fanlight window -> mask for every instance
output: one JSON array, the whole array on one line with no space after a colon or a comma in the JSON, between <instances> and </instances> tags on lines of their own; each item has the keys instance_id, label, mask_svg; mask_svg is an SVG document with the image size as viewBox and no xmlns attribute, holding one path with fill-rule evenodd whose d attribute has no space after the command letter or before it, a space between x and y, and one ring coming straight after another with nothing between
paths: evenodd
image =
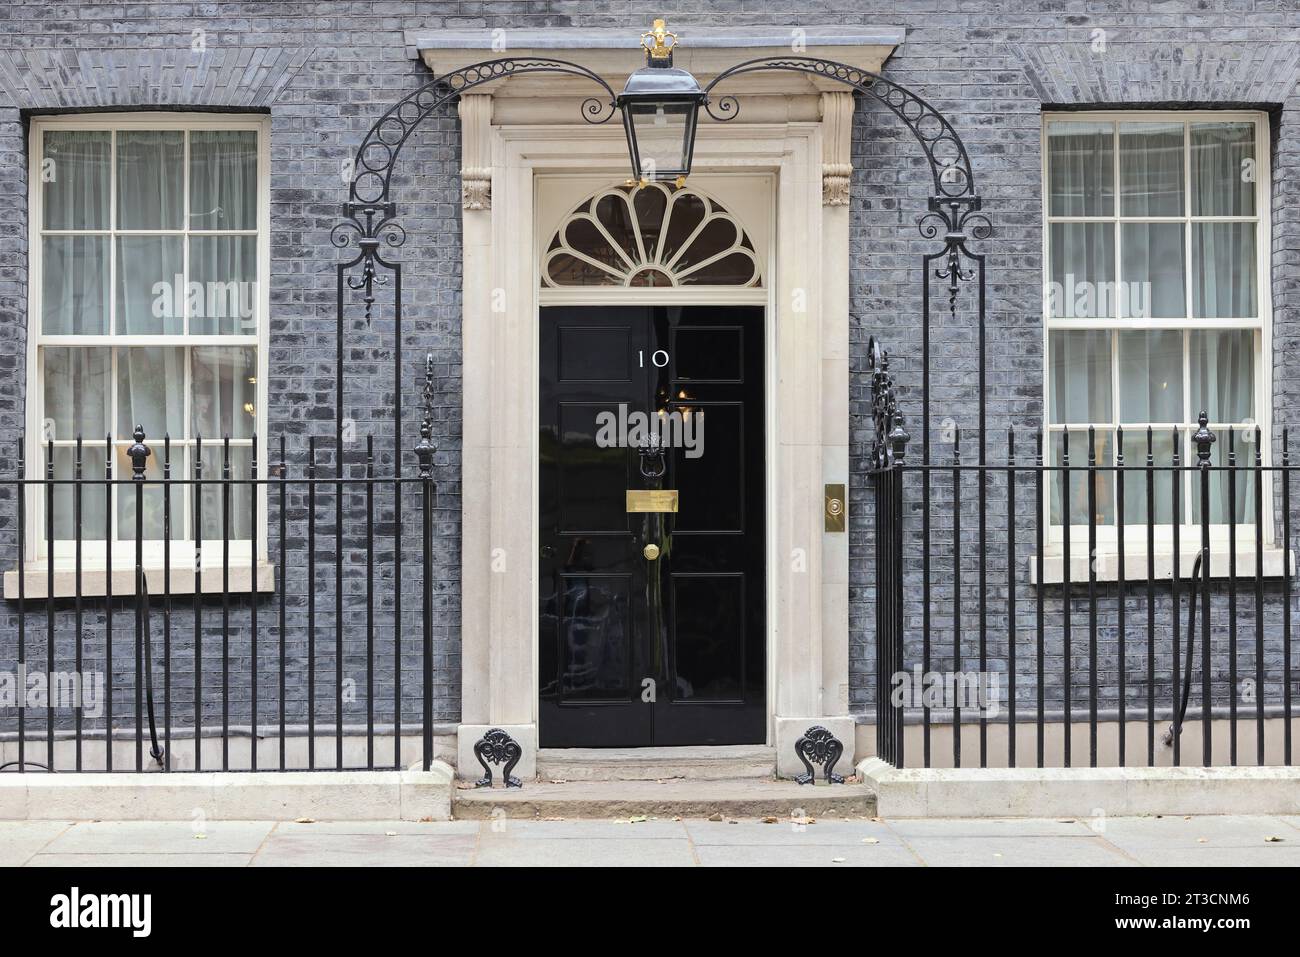
<instances>
[{"instance_id":1,"label":"fanlight window","mask_svg":"<svg viewBox=\"0 0 1300 957\"><path fill-rule=\"evenodd\" d=\"M573 210L552 239L542 263L542 284L549 287L579 286L672 287L687 285L761 286L761 276L754 246L736 219L716 201L687 187L675 188L670 184L650 183L643 186L618 187L602 191Z\"/></svg>"}]
</instances>

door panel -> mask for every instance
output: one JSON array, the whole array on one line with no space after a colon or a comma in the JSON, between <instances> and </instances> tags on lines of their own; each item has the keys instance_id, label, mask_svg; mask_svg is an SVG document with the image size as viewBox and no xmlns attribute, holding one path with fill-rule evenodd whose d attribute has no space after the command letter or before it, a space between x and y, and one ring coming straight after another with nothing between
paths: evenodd
<instances>
[{"instance_id":1,"label":"door panel","mask_svg":"<svg viewBox=\"0 0 1300 957\"><path fill-rule=\"evenodd\" d=\"M763 309L754 307L548 307L541 310L540 373L540 737L544 747L761 743L766 734ZM676 490L678 513L627 512L627 491L642 489ZM663 459L642 456L634 420L640 413L650 424L668 421ZM609 447L611 434L602 413L618 421L617 446ZM658 548L658 557L646 557L646 546Z\"/></svg>"}]
</instances>

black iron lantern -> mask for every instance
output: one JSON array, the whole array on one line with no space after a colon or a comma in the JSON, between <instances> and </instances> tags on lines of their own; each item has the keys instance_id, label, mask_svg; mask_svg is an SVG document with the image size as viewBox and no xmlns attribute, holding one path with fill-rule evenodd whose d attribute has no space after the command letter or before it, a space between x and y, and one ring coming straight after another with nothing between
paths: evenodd
<instances>
[{"instance_id":1,"label":"black iron lantern","mask_svg":"<svg viewBox=\"0 0 1300 957\"><path fill-rule=\"evenodd\" d=\"M652 32L642 35L642 45L646 51L646 65L632 74L615 102L622 112L634 177L641 182L682 180L690 172L699 109L706 97L691 72L673 67L673 53L677 40L676 35L666 32L664 20L656 19Z\"/></svg>"}]
</instances>

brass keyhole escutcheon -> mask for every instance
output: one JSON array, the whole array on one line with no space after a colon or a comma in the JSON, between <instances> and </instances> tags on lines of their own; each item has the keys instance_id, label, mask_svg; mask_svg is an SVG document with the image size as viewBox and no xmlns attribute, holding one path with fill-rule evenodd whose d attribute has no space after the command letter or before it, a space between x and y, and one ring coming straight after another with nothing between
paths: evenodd
<instances>
[{"instance_id":1,"label":"brass keyhole escutcheon","mask_svg":"<svg viewBox=\"0 0 1300 957\"><path fill-rule=\"evenodd\" d=\"M643 549L643 555L647 560L654 561L660 556L660 548L654 544L647 544Z\"/></svg>"}]
</instances>

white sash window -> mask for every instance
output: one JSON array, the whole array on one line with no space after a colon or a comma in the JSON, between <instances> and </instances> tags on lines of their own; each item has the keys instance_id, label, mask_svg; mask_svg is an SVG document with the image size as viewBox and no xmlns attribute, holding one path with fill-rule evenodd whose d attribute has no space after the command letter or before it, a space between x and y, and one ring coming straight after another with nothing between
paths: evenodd
<instances>
[{"instance_id":1,"label":"white sash window","mask_svg":"<svg viewBox=\"0 0 1300 957\"><path fill-rule=\"evenodd\" d=\"M1121 431L1124 464L1145 465L1150 426L1155 464L1169 465L1176 445L1183 465L1196 462L1192 433L1203 409L1217 438L1211 462L1223 465L1231 447L1239 464L1250 465L1259 446L1268 462L1269 331L1268 124L1264 113L1148 112L1048 114L1044 119L1045 287L1047 461L1062 465L1068 429L1070 465L1087 466L1090 450L1100 465L1115 463ZM1247 470L1237 475L1234 501L1229 500L1227 474L1213 472L1209 520L1219 536L1234 519L1252 540L1257 484ZM1176 515L1170 472L1157 473L1154 518L1166 540L1174 522L1197 526L1202 520L1197 477L1185 473ZM1079 471L1066 489L1064 480L1054 481L1046 508L1057 540L1067 521L1077 537L1087 533L1087 473ZM1143 537L1148 516L1145 476L1133 472L1125 488L1124 517L1130 544ZM1097 481L1097 521L1113 540L1117 501L1113 473L1101 472ZM1088 445L1088 426L1095 428L1095 446ZM1269 482L1264 483L1266 526Z\"/></svg>"},{"instance_id":2,"label":"white sash window","mask_svg":"<svg viewBox=\"0 0 1300 957\"><path fill-rule=\"evenodd\" d=\"M35 118L31 130L31 249L27 477L44 478L52 444L54 477L73 478L80 436L82 477L102 482L84 487L80 508L83 564L103 562L105 541L113 543L114 561L135 558L135 489L118 486L105 495L105 464L115 479L132 476L127 450L137 423L147 431L149 480L162 479L165 435L169 436L172 478L193 478L200 447L204 478L222 476L224 438L229 437L230 475L249 478L255 439L261 443L265 429L265 355L269 214L267 124L264 117L156 113ZM72 562L76 532L73 488L59 485L53 495L53 545L47 541L45 491L34 488L28 495L28 560L53 556L60 567ZM223 537L221 493L215 485L202 491L202 528L195 527L193 490L177 484L171 496L172 563L193 563L195 541L216 542ZM250 563L252 532L248 485L231 494L229 525L233 560ZM156 484L145 493L144 535L147 560L156 565L162 556L163 492ZM266 476L265 453L258 449L259 475Z\"/></svg>"}]
</instances>

